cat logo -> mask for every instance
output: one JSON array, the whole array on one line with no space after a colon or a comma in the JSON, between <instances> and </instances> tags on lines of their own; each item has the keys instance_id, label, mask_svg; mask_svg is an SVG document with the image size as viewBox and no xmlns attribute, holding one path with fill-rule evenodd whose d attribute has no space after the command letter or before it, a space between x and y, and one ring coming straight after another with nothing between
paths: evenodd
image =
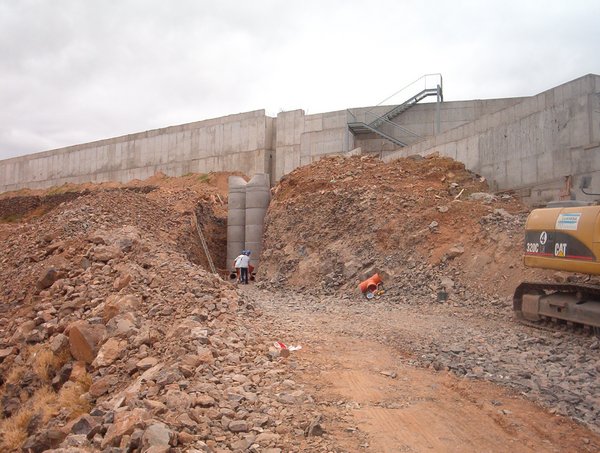
<instances>
[{"instance_id":1,"label":"cat logo","mask_svg":"<svg viewBox=\"0 0 600 453\"><path fill-rule=\"evenodd\" d=\"M555 246L555 256L560 257L564 257L566 256L566 252L567 244L565 243L556 243Z\"/></svg>"}]
</instances>

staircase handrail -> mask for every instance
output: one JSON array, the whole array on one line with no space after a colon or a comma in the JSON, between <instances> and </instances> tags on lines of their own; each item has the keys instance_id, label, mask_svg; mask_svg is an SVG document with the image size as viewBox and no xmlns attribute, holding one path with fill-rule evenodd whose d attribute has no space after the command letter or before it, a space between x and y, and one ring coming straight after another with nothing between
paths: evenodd
<instances>
[{"instance_id":1,"label":"staircase handrail","mask_svg":"<svg viewBox=\"0 0 600 453\"><path fill-rule=\"evenodd\" d=\"M392 121L392 118L400 114L426 97L437 94L439 103L442 93L442 87L443 81L441 73L433 73L423 75L414 81L403 87L374 106L368 108L364 111L360 112L355 112L350 109L346 109L349 116L347 123L357 125L360 130L360 125L364 125L366 128L379 133L383 136L390 137L399 142L402 146L407 146L398 136L397 131L406 136L415 139L413 142L421 141L425 138L405 127ZM415 94L412 93L404 102L394 105L383 114L374 113L374 110L383 106L388 101L409 88L421 83L423 81L423 87ZM393 134L379 128L384 125L392 128ZM428 86L428 81L435 76L435 84L432 86Z\"/></svg>"},{"instance_id":2,"label":"staircase handrail","mask_svg":"<svg viewBox=\"0 0 600 453\"><path fill-rule=\"evenodd\" d=\"M372 121L374 122L388 114L401 105L406 104L425 91L437 89L438 86L441 92L443 92L443 79L441 73L433 73L429 74L425 74L414 81L406 85L374 106L372 106L364 112L362 112L358 115L365 115L365 117L373 112L376 108L380 107L385 103L403 91L423 80L424 82L424 88L416 94L411 95L408 99L401 103L393 105L387 112L381 115L374 114L378 117ZM428 88L427 85L428 78L432 77L436 77L436 82L439 82L434 87ZM354 113L351 109L346 109L349 114L356 120L358 113ZM360 121L354 121L357 122L362 122Z\"/></svg>"},{"instance_id":3,"label":"staircase handrail","mask_svg":"<svg viewBox=\"0 0 600 453\"><path fill-rule=\"evenodd\" d=\"M427 90L427 81L428 77L435 77L433 76L439 77L439 83L435 85L435 87L439 86L442 91L443 89L443 79L441 73L432 73L430 74L426 74L420 77L414 81L408 84L400 89L377 104L369 109L372 110L381 106L389 100L396 96L400 93L423 79L425 83L424 86ZM412 99L415 96L411 96L408 100Z\"/></svg>"},{"instance_id":4,"label":"staircase handrail","mask_svg":"<svg viewBox=\"0 0 600 453\"><path fill-rule=\"evenodd\" d=\"M429 96L437 94L437 89L429 88L428 90L427 88L414 95L403 103L397 105L393 107L385 113L381 115L372 121L371 125L375 126L378 121L388 120L398 115L412 106L417 104L421 100Z\"/></svg>"}]
</instances>

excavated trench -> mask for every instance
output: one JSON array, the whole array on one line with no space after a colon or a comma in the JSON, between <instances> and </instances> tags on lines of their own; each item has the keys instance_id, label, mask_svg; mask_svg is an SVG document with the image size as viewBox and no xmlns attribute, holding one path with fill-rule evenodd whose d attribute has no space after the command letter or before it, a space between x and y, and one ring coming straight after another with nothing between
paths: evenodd
<instances>
[{"instance_id":1,"label":"excavated trench","mask_svg":"<svg viewBox=\"0 0 600 453\"><path fill-rule=\"evenodd\" d=\"M227 268L226 264L227 250L227 218L223 216L218 215L210 204L206 203L201 203L196 206L194 214L196 217L197 223L205 237L213 263L221 275L225 275ZM192 262L202 265L204 268L209 269L208 260L204 251L197 233L192 227L189 228L194 239L188 250L188 257Z\"/></svg>"}]
</instances>

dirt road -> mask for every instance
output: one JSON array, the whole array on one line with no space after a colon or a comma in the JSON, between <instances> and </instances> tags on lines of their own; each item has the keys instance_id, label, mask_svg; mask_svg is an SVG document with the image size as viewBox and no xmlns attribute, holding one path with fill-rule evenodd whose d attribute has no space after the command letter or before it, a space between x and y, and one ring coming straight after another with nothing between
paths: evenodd
<instances>
[{"instance_id":1,"label":"dirt road","mask_svg":"<svg viewBox=\"0 0 600 453\"><path fill-rule=\"evenodd\" d=\"M273 337L291 344L300 344L304 348L288 358L290 366L296 368L297 379L313 394L322 414L325 434L340 451L407 452L573 452L596 451L600 450L600 436L567 418L556 415L526 399L513 390L478 379L457 378L453 373L414 366L419 344L428 339L441 342L449 329L473 329L481 319L461 319L461 315L451 316L439 310L429 314L416 309L406 310L381 305L371 308L348 300L329 298L325 301L293 294L276 294L250 287L246 292L263 312L264 328L273 331ZM498 332L499 325L487 320L485 324Z\"/></svg>"}]
</instances>

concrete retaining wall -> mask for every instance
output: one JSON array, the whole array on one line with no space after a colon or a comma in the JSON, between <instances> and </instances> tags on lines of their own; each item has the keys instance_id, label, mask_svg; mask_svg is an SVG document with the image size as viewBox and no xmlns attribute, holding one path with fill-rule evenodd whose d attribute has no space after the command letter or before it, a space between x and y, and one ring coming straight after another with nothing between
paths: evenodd
<instances>
[{"instance_id":1,"label":"concrete retaining wall","mask_svg":"<svg viewBox=\"0 0 600 453\"><path fill-rule=\"evenodd\" d=\"M394 119L395 126L409 129L425 139L406 148L401 148L374 134L353 136L347 125L353 116L371 110L384 114L391 106L369 107L308 115L302 110L282 112L272 119L262 110L144 132L0 161L0 192L27 187L43 188L70 182L126 181L146 178L160 171L172 176L193 172L240 171L250 176L260 173L270 173L272 183L301 165L309 164L327 155L345 153L359 147L365 152L378 152L387 160L414 154L427 154L435 151L464 162L468 168L486 177L495 190L515 189L533 201L556 198L567 175L572 175L576 186L582 176L600 172L600 98L600 76L588 75L532 97L448 102L440 104L439 121L440 133L435 134L438 116L436 103L417 104ZM592 182L591 192L600 193L600 174ZM577 198L586 198L578 191Z\"/></svg>"},{"instance_id":2,"label":"concrete retaining wall","mask_svg":"<svg viewBox=\"0 0 600 453\"><path fill-rule=\"evenodd\" d=\"M433 137L405 149L383 154L386 161L414 154L426 155L435 151L465 163L467 168L486 177L494 190L516 190L532 204L557 199L565 184L565 177L572 175L575 188L582 176L600 173L600 85L600 76L588 75L549 90L493 113L486 114L476 120ZM600 193L600 176L593 178L589 192ZM571 194L578 199L599 198L586 196L577 189Z\"/></svg>"},{"instance_id":3,"label":"concrete retaining wall","mask_svg":"<svg viewBox=\"0 0 600 453\"><path fill-rule=\"evenodd\" d=\"M498 111L521 102L524 98L515 98L445 102L440 104L439 121L440 132L442 133L473 121L487 114ZM435 136L437 124L436 103L416 104L405 112L393 119L393 123L403 127L423 138ZM365 152L384 152L400 149L389 141L381 138L374 134L370 134L356 137L355 145ZM403 134L399 128L394 131L398 138L409 143L415 142L415 138L408 134ZM375 113L383 114L390 110L392 106L376 109ZM364 109L351 109L359 115Z\"/></svg>"},{"instance_id":4,"label":"concrete retaining wall","mask_svg":"<svg viewBox=\"0 0 600 453\"><path fill-rule=\"evenodd\" d=\"M267 117L263 110L235 115L144 132L0 161L0 192L26 187L33 188L45 188L69 182L75 183L113 181L125 182L135 179L144 179L160 171L171 176L179 176L190 172L239 171L249 174L270 172L273 134L273 118Z\"/></svg>"},{"instance_id":5,"label":"concrete retaining wall","mask_svg":"<svg viewBox=\"0 0 600 453\"><path fill-rule=\"evenodd\" d=\"M394 106L379 106L377 107L366 107L318 114L306 115L302 109L281 113L277 115L276 133L274 180L278 181L281 177L296 168L316 161L323 156L346 152L359 146L366 153L398 150L398 146L376 134L354 135L348 130L347 124L353 117L362 118L367 111L371 111L370 120L391 110ZM485 114L497 111L520 102L523 98L500 99L448 102L440 104L440 130L445 131L472 121ZM394 123L408 129L422 138L434 136L437 122L436 102L416 105L394 119ZM415 141L416 136L407 134L406 142ZM400 128L394 131L398 138L403 139Z\"/></svg>"},{"instance_id":6,"label":"concrete retaining wall","mask_svg":"<svg viewBox=\"0 0 600 453\"><path fill-rule=\"evenodd\" d=\"M303 110L278 113L276 124L275 164L273 169L274 181L278 181L282 176L292 171L297 167L309 164L321 158L322 156L346 152L354 148L354 139L347 126L347 114L346 110L319 114L305 115Z\"/></svg>"}]
</instances>

